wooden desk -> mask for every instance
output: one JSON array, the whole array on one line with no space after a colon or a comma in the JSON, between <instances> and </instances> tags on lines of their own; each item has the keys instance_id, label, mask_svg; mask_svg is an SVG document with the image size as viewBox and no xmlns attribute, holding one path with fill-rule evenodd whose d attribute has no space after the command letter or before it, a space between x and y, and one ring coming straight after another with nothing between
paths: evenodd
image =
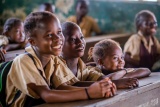
<instances>
[{"instance_id":1,"label":"wooden desk","mask_svg":"<svg viewBox=\"0 0 160 107\"><path fill-rule=\"evenodd\" d=\"M85 38L86 44L85 53L84 51L84 56L82 58L83 61L86 62L87 62L88 52L89 48L95 46L93 45L101 40L108 39L112 39L120 43L120 45L122 48L123 50L124 45L130 36L132 34L107 34L109 35L104 35L93 37Z\"/></svg>"},{"instance_id":2,"label":"wooden desk","mask_svg":"<svg viewBox=\"0 0 160 107\"><path fill-rule=\"evenodd\" d=\"M63 103L44 104L35 107L85 107L83 106L92 107L160 107L160 73L152 73L149 77L145 78L139 80L139 87L134 89L118 90L117 95L111 98L105 99L90 100L80 101L71 102Z\"/></svg>"},{"instance_id":3,"label":"wooden desk","mask_svg":"<svg viewBox=\"0 0 160 107\"><path fill-rule=\"evenodd\" d=\"M16 56L25 52L25 50L18 50L14 51L10 51L5 54L5 58L7 62L8 61L13 60Z\"/></svg>"}]
</instances>

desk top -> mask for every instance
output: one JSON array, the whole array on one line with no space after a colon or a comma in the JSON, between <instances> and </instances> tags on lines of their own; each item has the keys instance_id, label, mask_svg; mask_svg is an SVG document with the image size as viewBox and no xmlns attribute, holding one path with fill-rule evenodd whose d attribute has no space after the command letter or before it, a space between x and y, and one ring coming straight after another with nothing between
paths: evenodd
<instances>
[{"instance_id":1,"label":"desk top","mask_svg":"<svg viewBox=\"0 0 160 107\"><path fill-rule=\"evenodd\" d=\"M100 35L92 37L85 38L86 43L94 42L95 41L99 41L105 39L113 39L117 38L130 37L131 34L127 33L125 34L112 34Z\"/></svg>"},{"instance_id":2,"label":"desk top","mask_svg":"<svg viewBox=\"0 0 160 107\"><path fill-rule=\"evenodd\" d=\"M7 62L8 61L13 60L16 56L25 52L25 50L24 49L20 50L10 51L8 52L4 55Z\"/></svg>"},{"instance_id":3,"label":"desk top","mask_svg":"<svg viewBox=\"0 0 160 107\"><path fill-rule=\"evenodd\" d=\"M122 100L123 99L131 98L131 97L148 91L156 88L160 88L160 73L152 73L149 77L143 78L139 80L139 87L134 89L127 89L119 90L117 91L117 95L114 96L114 97L106 99L102 98L104 99L89 100L79 101L63 103L59 103L47 104L43 104L35 107L79 107L84 106L93 107L102 106L106 105L104 106L109 106L109 105Z\"/></svg>"}]
</instances>

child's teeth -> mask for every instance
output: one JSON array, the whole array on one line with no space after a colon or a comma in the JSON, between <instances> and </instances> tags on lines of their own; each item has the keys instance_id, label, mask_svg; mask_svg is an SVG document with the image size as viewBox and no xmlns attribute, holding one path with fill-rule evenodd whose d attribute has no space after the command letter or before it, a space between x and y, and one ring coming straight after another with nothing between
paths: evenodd
<instances>
[{"instance_id":1,"label":"child's teeth","mask_svg":"<svg viewBox=\"0 0 160 107\"><path fill-rule=\"evenodd\" d=\"M58 46L54 46L53 48L60 48L62 46L60 45L56 45Z\"/></svg>"}]
</instances>

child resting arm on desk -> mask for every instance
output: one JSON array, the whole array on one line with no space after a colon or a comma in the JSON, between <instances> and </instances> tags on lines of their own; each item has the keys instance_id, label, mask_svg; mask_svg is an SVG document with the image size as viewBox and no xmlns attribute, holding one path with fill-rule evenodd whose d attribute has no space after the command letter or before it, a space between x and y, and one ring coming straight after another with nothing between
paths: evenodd
<instances>
[{"instance_id":1,"label":"child resting arm on desk","mask_svg":"<svg viewBox=\"0 0 160 107\"><path fill-rule=\"evenodd\" d=\"M66 67L68 67L73 73L80 81L79 81L73 85L80 86L86 86L94 82L95 81L99 80L106 77L105 76L102 72L97 72L96 68L95 70L94 68L96 67L86 66L85 63L81 60L80 56L81 58L84 54L85 46L86 44L82 33L80 27L76 24L72 22L66 22L62 23L62 31L65 38L65 40L63 48L62 61ZM138 85L138 80L134 78L130 79L126 78L122 79L116 80L113 81L116 83L117 88L129 88L129 86L137 87ZM72 85L73 84L67 83L70 85Z\"/></svg>"},{"instance_id":2,"label":"child resting arm on desk","mask_svg":"<svg viewBox=\"0 0 160 107\"><path fill-rule=\"evenodd\" d=\"M30 58L27 54L22 54L16 57L13 62L10 70L7 77L6 84L6 101L7 105L12 105L12 107L30 107L42 103L66 102L78 100L83 100L93 98L100 98L113 96L115 94L116 88L112 82L107 79L94 83L90 86L85 88L77 88L77 90L55 90L55 88L62 84L75 78L73 74L66 70L66 67L60 64L58 57L61 54L64 40L60 23L58 18L53 14L49 12L34 12L29 15L26 19L24 23L24 30L27 37L31 45L31 46L25 48L26 52L30 54L34 58ZM16 98L17 92L20 92L18 98Z\"/></svg>"},{"instance_id":3,"label":"child resting arm on desk","mask_svg":"<svg viewBox=\"0 0 160 107\"><path fill-rule=\"evenodd\" d=\"M24 32L23 27L23 23L20 19L16 18L9 18L5 23L3 28L3 32L2 34L4 35L0 35L0 62L4 62L5 60L4 55L2 54L6 54L7 51L17 50L19 49L23 49L28 45L29 45L27 40L23 32Z\"/></svg>"},{"instance_id":4,"label":"child resting arm on desk","mask_svg":"<svg viewBox=\"0 0 160 107\"><path fill-rule=\"evenodd\" d=\"M109 76L111 80L115 80L123 78L140 78L145 77L150 75L151 71L147 68L124 68L125 63L124 58L124 56L121 48L119 44L113 40L109 39L106 39L101 41L97 43L96 43L92 50L92 52L90 56L92 56L95 62L96 62L97 68L101 69L100 72L102 72L104 74Z\"/></svg>"}]
</instances>

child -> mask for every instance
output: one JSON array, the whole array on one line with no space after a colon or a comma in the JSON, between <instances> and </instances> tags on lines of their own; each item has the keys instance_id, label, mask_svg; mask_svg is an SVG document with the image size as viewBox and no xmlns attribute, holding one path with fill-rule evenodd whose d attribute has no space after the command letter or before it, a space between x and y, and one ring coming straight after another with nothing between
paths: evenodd
<instances>
[{"instance_id":1,"label":"child","mask_svg":"<svg viewBox=\"0 0 160 107\"><path fill-rule=\"evenodd\" d=\"M93 48L93 53L92 53L94 61L96 62L98 68L100 68L103 74L108 75L109 73L109 77L113 80L116 80L122 78L140 78L145 77L150 75L150 70L146 68L139 68L135 69L133 68L129 68L125 69L124 67L125 63L123 53L121 48L119 44L116 42L110 39L105 39L95 44L95 46Z\"/></svg>"},{"instance_id":2,"label":"child","mask_svg":"<svg viewBox=\"0 0 160 107\"><path fill-rule=\"evenodd\" d=\"M0 35L0 46L1 50L0 50L1 52L0 53L4 53L5 55L6 51L9 51L21 49L24 49L27 44L27 41L23 32L23 23L20 19L16 18L10 18L5 22L3 30L3 35ZM0 56L1 57L0 59L5 56Z\"/></svg>"},{"instance_id":3,"label":"child","mask_svg":"<svg viewBox=\"0 0 160 107\"><path fill-rule=\"evenodd\" d=\"M154 35L156 34L157 26L157 21L155 15L150 11L146 10L142 10L136 15L135 19L135 23L137 30L137 34L132 35L126 43L124 47L125 59L127 65L125 66L128 67L145 67L150 69L151 70L154 63L159 59L160 55L160 45L157 39Z\"/></svg>"},{"instance_id":4,"label":"child","mask_svg":"<svg viewBox=\"0 0 160 107\"><path fill-rule=\"evenodd\" d=\"M84 37L91 37L92 32L93 32L97 33L95 34L98 35L102 34L97 24L93 18L89 16L87 16L88 10L88 5L86 1L84 0L77 0L76 7L76 16L71 16L66 20L71 21L78 24L82 30L82 32L84 35Z\"/></svg>"},{"instance_id":5,"label":"child","mask_svg":"<svg viewBox=\"0 0 160 107\"><path fill-rule=\"evenodd\" d=\"M40 5L38 10L41 11L48 11L52 13L55 13L55 6L49 3L44 3Z\"/></svg>"},{"instance_id":6,"label":"child","mask_svg":"<svg viewBox=\"0 0 160 107\"><path fill-rule=\"evenodd\" d=\"M80 81L73 85L81 86L88 85L90 83L94 83L92 82L85 82L88 81L96 81L106 77L100 72L97 72L97 70L90 66L86 66L84 62L82 61L80 57L82 57L84 54L85 46L86 44L82 33L80 27L76 24L72 22L64 22L62 25L62 31L65 38L65 40L63 48L63 52L62 56L65 61L63 61L67 66ZM115 81L117 88L128 88L128 86L131 85L131 86L137 83L137 80L135 79L120 79L122 80ZM125 83L128 83L129 85L125 85Z\"/></svg>"},{"instance_id":7,"label":"child","mask_svg":"<svg viewBox=\"0 0 160 107\"><path fill-rule=\"evenodd\" d=\"M32 103L37 103L36 99L42 99L41 103L44 101L48 103L59 102L64 102L77 100L81 100L93 98L98 98L107 97L111 96L115 94L115 88L112 84L111 81L105 80L100 81L93 84L89 87L84 89L85 88L77 88L77 90L53 90L51 89L56 88L60 85L68 81L73 80L75 76L66 69L66 67L61 65L57 56L59 56L62 50L63 42L64 38L61 30L61 26L59 21L54 15L49 12L34 12L29 15L26 19L24 23L24 30L27 37L31 45L24 50L28 53L34 58L32 60L27 54L23 54L16 57L13 62L12 66L9 73L7 77L6 90L6 100L7 104L13 103L11 105L15 107L30 106L37 105ZM13 99L18 91L21 92L18 98L13 101Z\"/></svg>"}]
</instances>

